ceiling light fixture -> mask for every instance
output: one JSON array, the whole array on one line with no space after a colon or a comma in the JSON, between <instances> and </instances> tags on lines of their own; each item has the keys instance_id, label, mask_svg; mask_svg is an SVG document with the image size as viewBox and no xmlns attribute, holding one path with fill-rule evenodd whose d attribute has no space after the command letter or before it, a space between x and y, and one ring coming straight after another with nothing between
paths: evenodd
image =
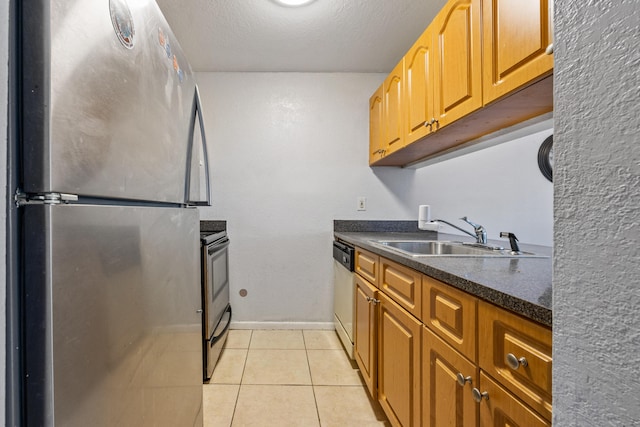
<instances>
[{"instance_id":1,"label":"ceiling light fixture","mask_svg":"<svg viewBox=\"0 0 640 427\"><path fill-rule=\"evenodd\" d=\"M277 3L284 6L293 7L297 7L306 5L310 3L315 0L273 0Z\"/></svg>"}]
</instances>

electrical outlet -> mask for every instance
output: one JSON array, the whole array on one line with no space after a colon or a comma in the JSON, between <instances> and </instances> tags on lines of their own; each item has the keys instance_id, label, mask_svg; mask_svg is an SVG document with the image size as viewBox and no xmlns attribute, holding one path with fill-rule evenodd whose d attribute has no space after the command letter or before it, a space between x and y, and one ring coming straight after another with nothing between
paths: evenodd
<instances>
[{"instance_id":1,"label":"electrical outlet","mask_svg":"<svg viewBox=\"0 0 640 427\"><path fill-rule=\"evenodd\" d=\"M357 210L360 211L366 211L366 197L358 197L357 202Z\"/></svg>"}]
</instances>

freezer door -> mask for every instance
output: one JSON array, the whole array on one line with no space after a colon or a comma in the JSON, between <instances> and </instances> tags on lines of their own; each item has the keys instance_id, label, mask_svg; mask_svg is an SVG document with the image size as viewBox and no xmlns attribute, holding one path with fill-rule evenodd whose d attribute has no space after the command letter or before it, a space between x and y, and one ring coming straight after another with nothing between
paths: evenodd
<instances>
[{"instance_id":1,"label":"freezer door","mask_svg":"<svg viewBox=\"0 0 640 427\"><path fill-rule=\"evenodd\" d=\"M195 85L193 73L171 30L154 0L37 0L24 3L23 10L24 29L22 34L24 119L24 188L26 192L60 192L96 197L184 203L186 198Z\"/></svg>"},{"instance_id":2,"label":"freezer door","mask_svg":"<svg viewBox=\"0 0 640 427\"><path fill-rule=\"evenodd\" d=\"M199 226L197 210L190 209L69 205L52 206L28 206L24 208L25 288L25 359L26 425L33 426L145 426L149 425L192 426L199 417L202 403L202 330L199 249Z\"/></svg>"}]
</instances>

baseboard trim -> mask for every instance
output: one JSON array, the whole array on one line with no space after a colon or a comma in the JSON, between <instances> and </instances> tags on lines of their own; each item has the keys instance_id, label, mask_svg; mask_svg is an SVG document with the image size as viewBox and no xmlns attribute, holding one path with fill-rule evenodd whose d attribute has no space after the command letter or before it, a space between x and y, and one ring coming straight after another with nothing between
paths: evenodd
<instances>
[{"instance_id":1,"label":"baseboard trim","mask_svg":"<svg viewBox=\"0 0 640 427\"><path fill-rule=\"evenodd\" d=\"M232 321L230 324L230 329L236 329L269 330L283 330L287 329L294 330L331 330L335 329L333 322L260 322L238 321Z\"/></svg>"}]
</instances>

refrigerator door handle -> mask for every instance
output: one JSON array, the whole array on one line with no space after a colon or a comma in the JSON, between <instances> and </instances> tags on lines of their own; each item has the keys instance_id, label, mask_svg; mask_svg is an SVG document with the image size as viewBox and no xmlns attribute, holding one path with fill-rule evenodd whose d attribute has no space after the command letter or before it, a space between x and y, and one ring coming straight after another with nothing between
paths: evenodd
<instances>
[{"instance_id":1,"label":"refrigerator door handle","mask_svg":"<svg viewBox=\"0 0 640 427\"><path fill-rule=\"evenodd\" d=\"M209 162L208 161L206 137L198 86L196 84L194 94L194 104L192 116L189 145L189 153L187 161L186 186L186 204L193 206L211 206ZM206 195L204 199L200 198L201 194L194 196L194 188L201 191L202 177L201 172L204 174L204 183ZM197 179L198 181L196 186L193 181Z\"/></svg>"}]
</instances>

